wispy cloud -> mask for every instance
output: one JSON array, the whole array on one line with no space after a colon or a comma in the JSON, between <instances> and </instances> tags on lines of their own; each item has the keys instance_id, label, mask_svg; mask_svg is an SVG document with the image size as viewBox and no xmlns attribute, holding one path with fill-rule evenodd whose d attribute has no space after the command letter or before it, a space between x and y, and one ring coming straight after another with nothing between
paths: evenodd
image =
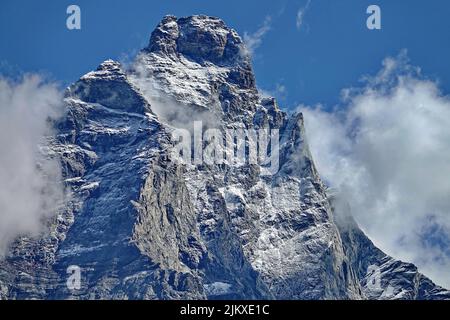
<instances>
[{"instance_id":1,"label":"wispy cloud","mask_svg":"<svg viewBox=\"0 0 450 320\"><path fill-rule=\"evenodd\" d=\"M296 22L296 27L299 31L300 30L304 23L304 17L309 8L311 1L312 0L308 0L306 4L297 11Z\"/></svg>"},{"instance_id":2,"label":"wispy cloud","mask_svg":"<svg viewBox=\"0 0 450 320\"><path fill-rule=\"evenodd\" d=\"M338 188L342 197L349 202L354 216L376 244L394 257L417 264L420 270L440 284L450 287L450 184L450 98L440 92L435 82L425 79L418 68L410 67L405 52L396 57L386 59L381 70L376 76L367 78L365 88L345 90L345 106L334 111L326 111L321 108L302 107L311 149L323 178L332 186Z\"/></svg>"},{"instance_id":3,"label":"wispy cloud","mask_svg":"<svg viewBox=\"0 0 450 320\"><path fill-rule=\"evenodd\" d=\"M51 159L43 153L44 136L51 134L49 119L57 119L62 113L62 94L55 85L45 83L39 76L25 76L22 80L13 82L0 77L0 256L5 253L9 244L17 237L21 235L36 235L43 230L43 219L55 213L55 207L63 201L63 189L61 185L61 172L58 159Z\"/></svg>"},{"instance_id":4,"label":"wispy cloud","mask_svg":"<svg viewBox=\"0 0 450 320\"><path fill-rule=\"evenodd\" d=\"M258 90L262 96L267 97L274 97L280 100L282 100L286 99L288 92L288 91L285 85L281 83L277 83L275 86L275 88L271 90L261 89L263 88L258 88Z\"/></svg>"},{"instance_id":5,"label":"wispy cloud","mask_svg":"<svg viewBox=\"0 0 450 320\"><path fill-rule=\"evenodd\" d=\"M256 49L261 45L263 37L265 36L268 31L270 31L271 27L272 20L271 16L267 16L264 20L263 24L260 27L256 32L249 34L248 32L244 32L243 40L245 44L249 54L253 55Z\"/></svg>"}]
</instances>

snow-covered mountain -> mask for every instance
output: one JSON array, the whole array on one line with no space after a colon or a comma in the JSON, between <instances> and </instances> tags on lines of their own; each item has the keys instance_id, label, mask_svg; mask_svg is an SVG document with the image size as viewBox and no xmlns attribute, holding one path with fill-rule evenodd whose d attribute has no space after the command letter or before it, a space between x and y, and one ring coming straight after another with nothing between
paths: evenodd
<instances>
[{"instance_id":1,"label":"snow-covered mountain","mask_svg":"<svg viewBox=\"0 0 450 320\"><path fill-rule=\"evenodd\" d=\"M205 16L181 18L166 16L152 34L149 45L138 56L132 66L124 67L112 60L106 61L68 88L66 94L67 114L57 125L58 134L51 141L52 156L60 157L66 186L71 192L70 200L58 216L48 222L50 232L39 239L21 238L14 243L6 259L0 262L0 298L5 299L268 299L449 299L450 292L434 284L412 265L391 258L373 245L349 215L335 218L335 202L320 179L307 145L302 114L290 115L281 110L273 98L263 97L257 90L249 56L241 37L219 19ZM263 165L199 164L184 164L174 159L172 151L175 144L172 131L200 119L205 127L221 129L278 129L280 136L279 170L273 175L263 174ZM74 265L81 268L81 289L71 291L67 286L67 268Z\"/></svg>"}]
</instances>

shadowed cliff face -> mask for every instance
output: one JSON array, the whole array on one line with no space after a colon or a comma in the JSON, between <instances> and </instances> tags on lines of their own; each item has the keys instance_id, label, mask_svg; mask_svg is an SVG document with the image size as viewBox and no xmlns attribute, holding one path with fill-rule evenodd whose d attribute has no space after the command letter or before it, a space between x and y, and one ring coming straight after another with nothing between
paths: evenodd
<instances>
[{"instance_id":1,"label":"shadowed cliff face","mask_svg":"<svg viewBox=\"0 0 450 320\"><path fill-rule=\"evenodd\" d=\"M0 298L159 299L284 299L446 298L448 293L417 272L416 267L392 259L373 246L355 223L345 223L333 216L333 203L319 177L308 148L301 114L289 115L280 110L275 100L261 97L257 91L249 57L239 36L219 19L205 16L178 18L169 15L163 19L152 34L149 46L140 53L132 67L126 71L118 62L108 60L67 89L66 93L67 117L58 124L58 134L52 143L52 149L60 157L66 184L74 194L64 213L48 223L52 232L39 239L20 238L14 244L6 260L0 262ZM182 164L170 153L176 143L171 134L180 124L187 127L194 121L203 121L205 126L218 129L277 129L280 133L279 169L271 175L264 175L260 164ZM80 266L82 276L80 290L68 290L66 268L72 265ZM381 271L379 286L372 286L377 266Z\"/></svg>"}]
</instances>

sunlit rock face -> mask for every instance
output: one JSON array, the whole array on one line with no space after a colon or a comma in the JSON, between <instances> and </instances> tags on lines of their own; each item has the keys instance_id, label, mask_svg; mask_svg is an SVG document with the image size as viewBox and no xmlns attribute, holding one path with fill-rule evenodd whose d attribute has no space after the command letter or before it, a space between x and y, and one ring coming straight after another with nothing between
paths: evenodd
<instances>
[{"instance_id":1,"label":"sunlit rock face","mask_svg":"<svg viewBox=\"0 0 450 320\"><path fill-rule=\"evenodd\" d=\"M280 109L275 99L261 96L257 90L249 56L241 38L220 19L204 16L181 18L166 16L151 35L149 46L142 50L131 67L127 68L109 59L68 88L65 95L66 117L56 124L57 134L51 140L51 151L60 158L66 187L71 191L70 200L58 216L48 222L48 233L37 239L23 237L16 240L5 259L0 262L0 299L358 299L442 299L450 297L449 292L435 285L411 264L401 262L387 256L373 245L350 217L334 217L334 199L320 179L309 151L301 113L290 115ZM277 129L280 136L278 169L270 175L263 174L264 164L234 165L226 162L221 164L181 163L173 157L174 140L171 133L178 127L189 128L194 121L201 121L204 128L229 129ZM78 266L81 271L81 288L74 290L67 286L68 266Z\"/></svg>"}]
</instances>

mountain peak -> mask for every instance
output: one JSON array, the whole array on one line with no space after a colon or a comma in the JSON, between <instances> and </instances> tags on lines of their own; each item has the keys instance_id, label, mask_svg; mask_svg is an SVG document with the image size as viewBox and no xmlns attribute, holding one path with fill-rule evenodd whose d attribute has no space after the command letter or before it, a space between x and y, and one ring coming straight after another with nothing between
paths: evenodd
<instances>
[{"instance_id":1,"label":"mountain peak","mask_svg":"<svg viewBox=\"0 0 450 320\"><path fill-rule=\"evenodd\" d=\"M255 110L259 98L250 58L243 42L235 30L230 28L220 19L213 17L201 15L180 18L170 15L163 18L152 33L149 45L137 56L130 74L130 78L138 86L144 86L155 90L143 90L150 95L172 99L185 106L193 106L200 110L212 110L216 114L223 114L231 119L235 116L242 117L245 112Z\"/></svg>"},{"instance_id":2,"label":"mountain peak","mask_svg":"<svg viewBox=\"0 0 450 320\"><path fill-rule=\"evenodd\" d=\"M84 75L80 80L98 79L111 80L115 79L118 80L125 80L126 76L119 62L109 59L103 62L99 65L95 71L92 71Z\"/></svg>"},{"instance_id":3,"label":"mountain peak","mask_svg":"<svg viewBox=\"0 0 450 320\"><path fill-rule=\"evenodd\" d=\"M197 15L179 18L169 15L164 17L152 34L147 50L151 52L157 52L165 54L181 54L195 60L209 61L218 64L223 64L248 63L248 57L245 53L244 43L235 30L230 28L219 18L203 15Z\"/></svg>"},{"instance_id":4,"label":"mountain peak","mask_svg":"<svg viewBox=\"0 0 450 320\"><path fill-rule=\"evenodd\" d=\"M60 159L62 177L71 199L52 220L46 221L50 232L36 238L22 237L12 244L9 255L0 261L0 299L168 299L183 300L198 299L259 300L282 299L450 299L450 292L434 284L420 273L414 265L393 259L374 246L353 220L336 217L336 207L344 205L329 195L316 169L307 142L302 113L288 114L280 109L275 99L261 96L257 91L249 57L239 36L220 19L206 16L179 18L167 15L153 32L149 47L139 54L132 68L122 68L118 62L107 60L68 88L65 101L67 111L55 129L55 138L50 141L48 156ZM72 278L68 271L71 266L79 267L82 276L79 289L75 292L67 285ZM196 153L195 121L201 122L199 163L189 151ZM178 129L194 129L194 137L184 130L182 137L170 136ZM211 146L215 149L213 163L207 163L205 157ZM179 151L179 138L194 145ZM181 151L187 162L176 160Z\"/></svg>"}]
</instances>

